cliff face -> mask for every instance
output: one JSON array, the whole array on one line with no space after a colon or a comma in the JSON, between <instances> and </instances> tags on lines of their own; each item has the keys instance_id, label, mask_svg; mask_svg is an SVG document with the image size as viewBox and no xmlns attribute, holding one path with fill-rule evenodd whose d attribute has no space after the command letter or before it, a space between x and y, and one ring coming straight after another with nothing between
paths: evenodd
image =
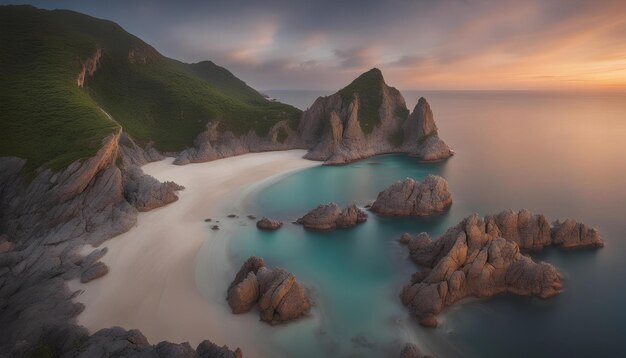
<instances>
[{"instance_id":1,"label":"cliff face","mask_svg":"<svg viewBox=\"0 0 626 358\"><path fill-rule=\"evenodd\" d=\"M245 135L237 136L229 131L220 130L220 122L216 121L209 122L205 131L199 134L194 143L194 147L186 149L177 154L174 163L181 165L190 163L205 162L217 159L239 155L252 152L257 152L306 148L297 132L291 128L288 121L284 120L279 122L272 126L267 136L261 137L253 130L248 131Z\"/></svg>"},{"instance_id":2,"label":"cliff face","mask_svg":"<svg viewBox=\"0 0 626 358\"><path fill-rule=\"evenodd\" d=\"M5 234L11 244L8 251L0 253L0 348L21 341L36 343L51 326L75 327L68 323L82 311L82 305L71 302L72 293L65 284L65 280L76 278L95 278L107 272L106 266L97 260L107 251L97 250L85 258L77 250L86 243L98 245L105 240L129 230L136 222L137 210L145 210L164 205L177 199L174 191L181 188L172 183L161 183L145 174L136 165L156 156L153 151L143 151L119 130L105 138L95 156L82 161L76 161L60 172L47 169L33 173L22 173L26 161L15 157L0 157L0 233Z\"/></svg>"},{"instance_id":3,"label":"cliff face","mask_svg":"<svg viewBox=\"0 0 626 358\"><path fill-rule=\"evenodd\" d=\"M349 85L331 96L318 98L310 109L304 112L300 123L299 130L303 143L311 148L305 158L323 161L327 164L341 164L379 154L388 153L408 153L426 161L445 159L452 155L452 151L438 138L437 130L431 110L425 99L421 98L410 117L404 99L398 90L386 84L380 70L373 69L360 76Z\"/></svg>"}]
</instances>

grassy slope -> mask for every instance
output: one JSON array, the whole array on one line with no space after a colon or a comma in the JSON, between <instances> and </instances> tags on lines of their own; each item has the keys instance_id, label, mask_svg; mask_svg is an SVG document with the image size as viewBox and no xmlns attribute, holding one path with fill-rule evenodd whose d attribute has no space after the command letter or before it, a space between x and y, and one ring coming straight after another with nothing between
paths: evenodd
<instances>
[{"instance_id":1,"label":"grassy slope","mask_svg":"<svg viewBox=\"0 0 626 358\"><path fill-rule=\"evenodd\" d=\"M61 168L75 160L92 155L97 149L102 138L116 129L118 125L106 117L99 108L103 108L127 131L141 143L153 142L156 148L167 151L177 151L191 145L197 134L204 129L207 121L220 120L222 129L241 134L253 129L260 135L265 135L272 125L285 118L296 124L301 112L293 107L280 103L266 101L255 91L221 67L204 63L188 65L164 57L152 48L114 23L69 11L45 11L26 6L0 6L0 80L3 85L0 91L0 156L13 155L28 159L28 167L33 169L43 165L56 169ZM92 78L88 78L83 89L76 86L76 79L81 67L81 61L94 53L98 47L103 51L101 65ZM130 51L135 53L135 60L129 61Z\"/></svg>"}]
</instances>

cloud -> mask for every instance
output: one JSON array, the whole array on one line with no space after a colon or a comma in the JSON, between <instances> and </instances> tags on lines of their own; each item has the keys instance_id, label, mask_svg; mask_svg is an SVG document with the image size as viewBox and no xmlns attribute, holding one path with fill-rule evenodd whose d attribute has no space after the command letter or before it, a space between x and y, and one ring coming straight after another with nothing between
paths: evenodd
<instances>
[{"instance_id":1,"label":"cloud","mask_svg":"<svg viewBox=\"0 0 626 358\"><path fill-rule=\"evenodd\" d=\"M622 0L528 0L524 1L510 0L495 1L481 0L355 0L337 1L249 0L229 1L225 0L172 2L163 0L107 1L35 0L35 5L48 8L68 8L115 21L154 46L165 55L190 62L210 59L228 68L251 85L261 89L278 88L339 89L361 72L375 66L382 69L388 83L401 88L455 89L460 88L570 88L573 84L582 87L626 85L626 73L623 60L626 56L626 3Z\"/></svg>"}]
</instances>

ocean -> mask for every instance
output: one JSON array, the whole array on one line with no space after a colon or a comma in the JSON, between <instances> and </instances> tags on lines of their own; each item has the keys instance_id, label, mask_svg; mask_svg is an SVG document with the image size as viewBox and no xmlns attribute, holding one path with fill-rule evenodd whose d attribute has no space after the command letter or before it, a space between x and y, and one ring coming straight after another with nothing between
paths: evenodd
<instances>
[{"instance_id":1,"label":"ocean","mask_svg":"<svg viewBox=\"0 0 626 358\"><path fill-rule=\"evenodd\" d=\"M252 225L239 227L230 239L229 252L237 266L251 255L262 256L270 266L280 266L294 273L303 284L311 289L315 302L312 317L269 330L260 343L275 356L320 357L376 357L397 355L399 347L406 342L415 342L425 351L441 358L458 357L549 357L626 356L626 237L626 93L586 93L499 91L403 91L408 107L412 110L420 96L426 97L432 107L441 137L457 154L445 162L426 164L404 155L382 155L343 166L315 167L290 174L253 193L246 202L244 212L285 220L285 227L275 232L261 232ZM505 295L488 299L469 299L456 304L439 316L441 324L437 329L421 328L409 315L398 299L399 291L417 268L407 257L407 248L397 242L403 232L414 234L425 231L435 238L472 213L493 214L509 208L516 210L524 208L546 215L550 221L571 217L598 229L605 241L605 247L597 250L565 250L551 248L529 253L535 260L551 262L565 275L564 291L556 297L546 300ZM343 206L352 203L363 206L373 201L378 192L395 181L408 177L422 179L429 174L441 175L448 180L455 203L446 214L428 218L379 218L371 213L367 222L352 229L323 233L306 231L290 223L319 204L333 201ZM264 91L270 96L304 109L310 106L316 97L328 93L313 91Z\"/></svg>"}]
</instances>

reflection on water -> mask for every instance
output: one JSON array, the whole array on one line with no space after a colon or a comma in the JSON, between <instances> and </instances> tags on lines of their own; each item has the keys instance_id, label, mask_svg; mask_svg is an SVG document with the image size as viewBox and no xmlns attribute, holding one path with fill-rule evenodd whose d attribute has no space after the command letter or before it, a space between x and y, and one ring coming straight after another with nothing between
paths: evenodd
<instances>
[{"instance_id":1,"label":"reflection on water","mask_svg":"<svg viewBox=\"0 0 626 358\"><path fill-rule=\"evenodd\" d=\"M455 201L448 214L428 219L383 219L370 215L370 220L356 229L322 234L305 231L290 223L276 233L260 232L250 226L242 228L232 241L231 254L238 263L251 254L263 256L269 264L285 267L314 289L317 302L315 313L320 320L317 325L296 324L277 330L273 341L285 354L302 356L381 356L394 351L401 342L416 341L428 351L442 357L523 357L584 356L626 356L626 308L626 288L621 284L626 272L626 241L626 188L623 183L626 176L626 96L622 94L561 94L522 92L410 92L404 94L410 108L425 94L433 109L441 137L458 153L445 163L422 164L404 155L386 155L339 167L316 167L289 176L261 191L247 209L255 214L271 216L289 222L320 203L330 202L366 204L374 199L378 191L394 181L408 176L420 179L430 173L443 175L449 182ZM606 248L595 251L566 251L550 249L532 255L537 259L552 262L566 275L565 292L552 300L505 296L488 300L468 300L444 313L442 327L434 330L421 329L411 320L397 298L398 292L415 268L406 258L406 249L395 242L402 232L427 232L438 235L470 213L495 213L508 208L525 208L546 214L549 219L572 217L598 228L605 238ZM281 99L281 94L268 91L271 96Z\"/></svg>"}]
</instances>

